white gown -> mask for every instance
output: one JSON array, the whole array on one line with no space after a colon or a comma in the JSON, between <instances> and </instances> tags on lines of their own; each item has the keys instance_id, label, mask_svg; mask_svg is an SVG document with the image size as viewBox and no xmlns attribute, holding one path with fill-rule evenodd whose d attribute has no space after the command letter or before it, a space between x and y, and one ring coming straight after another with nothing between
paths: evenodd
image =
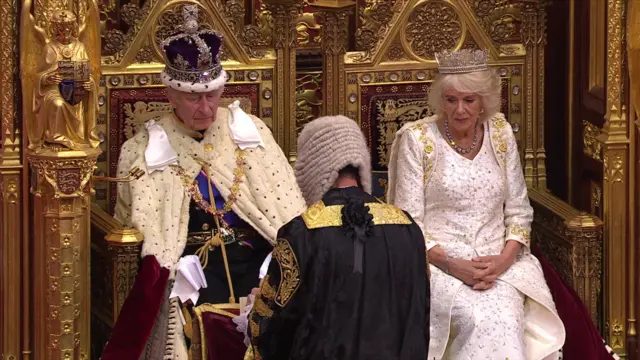
<instances>
[{"instance_id":1,"label":"white gown","mask_svg":"<svg viewBox=\"0 0 640 360\"><path fill-rule=\"evenodd\" d=\"M450 147L440 133L433 117L406 126L399 131L392 148L389 170L390 184L389 201L410 213L424 232L428 249L439 244L451 257L471 260L475 256L499 255L507 240L520 241L524 246L516 261L496 282L492 290L476 291L431 264L431 321L429 359L555 359L566 338L564 327L558 315L539 262L529 251L529 235L533 212L529 204L515 139L503 115L499 114L486 123L484 139L479 154L472 160L462 157Z\"/></svg>"}]
</instances>

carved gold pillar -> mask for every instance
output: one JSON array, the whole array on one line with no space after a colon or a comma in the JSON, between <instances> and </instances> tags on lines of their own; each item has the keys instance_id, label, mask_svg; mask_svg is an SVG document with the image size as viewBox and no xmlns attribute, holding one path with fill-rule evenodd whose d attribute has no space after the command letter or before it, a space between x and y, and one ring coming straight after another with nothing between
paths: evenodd
<instances>
[{"instance_id":1,"label":"carved gold pillar","mask_svg":"<svg viewBox=\"0 0 640 360\"><path fill-rule=\"evenodd\" d=\"M603 222L598 218L589 214L584 213L573 217L565 222L567 237L573 245L572 257L571 261L574 267L573 272L573 287L589 310L592 319L596 326L601 323L598 317L598 301L602 285L602 253L603 247L602 236Z\"/></svg>"},{"instance_id":2,"label":"carved gold pillar","mask_svg":"<svg viewBox=\"0 0 640 360\"><path fill-rule=\"evenodd\" d=\"M525 67L525 91L526 105L525 120L526 128L524 150L524 166L525 180L528 187L538 187L546 190L547 183L545 162L546 156L544 145L544 48L546 44L546 0L521 0L522 27L521 32L522 41L526 48Z\"/></svg>"},{"instance_id":3,"label":"carved gold pillar","mask_svg":"<svg viewBox=\"0 0 640 360\"><path fill-rule=\"evenodd\" d=\"M25 176L22 146L22 133L18 116L19 87L17 42L18 34L18 7L14 1L1 1L0 6L0 77L0 286L0 358L7 360L30 359L29 325L30 313L28 304L29 298L28 288L29 280L28 255L29 244L23 231L23 221L27 220L24 215L25 205ZM21 282L27 286L21 288Z\"/></svg>"},{"instance_id":4,"label":"carved gold pillar","mask_svg":"<svg viewBox=\"0 0 640 360\"><path fill-rule=\"evenodd\" d=\"M629 223L628 215L629 197L629 144L626 108L622 100L623 74L623 64L622 60L624 35L625 2L621 0L607 0L607 42L606 113L602 134L599 138L603 145L604 180L603 193L603 210L605 226L605 256L607 260L605 267L605 282L606 290L604 299L606 334L613 350L622 357L626 357L627 353L625 337L630 324L627 317L627 306L628 296L627 283L628 279L627 252L630 248L628 239Z\"/></svg>"},{"instance_id":5,"label":"carved gold pillar","mask_svg":"<svg viewBox=\"0 0 640 360\"><path fill-rule=\"evenodd\" d=\"M62 3L52 0L37 1L33 7L32 0L22 0L20 24L20 70L24 128L29 142L24 155L30 167L30 187L32 206L29 212L32 235L29 240L31 261L31 299L33 355L37 359L88 359L90 352L90 319L91 309L90 286L90 217L92 185L91 180L97 159L101 152L95 129L98 107L97 94L100 75L100 37L98 5L95 0L75 0Z\"/></svg>"},{"instance_id":6,"label":"carved gold pillar","mask_svg":"<svg viewBox=\"0 0 640 360\"><path fill-rule=\"evenodd\" d=\"M628 0L627 29L626 37L630 83L631 100L633 107L634 115L630 119L636 118L635 124L637 128L633 129L629 133L635 141L632 142L631 152L632 156L637 156L638 152L638 131L640 128L640 118L638 115L640 107L640 0ZM637 254L638 244L636 242L638 238L640 227L636 220L636 213L633 205L637 198L639 189L637 181L630 180L630 190L629 199L631 199L630 214L630 224L636 224L631 226L629 236L631 242L628 251L628 260L630 265L629 294L629 306L627 339L629 343L634 342L637 352L638 342L637 324L638 296L638 286L640 282L640 268L637 261ZM638 158L631 158L636 160L630 162L629 177L633 179L637 169Z\"/></svg>"},{"instance_id":7,"label":"carved gold pillar","mask_svg":"<svg viewBox=\"0 0 640 360\"><path fill-rule=\"evenodd\" d=\"M297 138L296 129L296 59L297 39L296 20L301 10L302 1L296 0L264 0L264 4L272 14L275 26L274 38L276 54L276 77L274 86L276 87L275 106L276 120L284 119L284 150L290 161L295 160Z\"/></svg>"},{"instance_id":8,"label":"carved gold pillar","mask_svg":"<svg viewBox=\"0 0 640 360\"><path fill-rule=\"evenodd\" d=\"M63 151L47 150L29 154L29 160L32 170L32 180L34 232L33 247L34 293L34 339L36 356L48 359L88 359L90 342L90 216L91 178L100 150L95 149L83 151Z\"/></svg>"},{"instance_id":9,"label":"carved gold pillar","mask_svg":"<svg viewBox=\"0 0 640 360\"><path fill-rule=\"evenodd\" d=\"M322 22L322 32L323 72L323 92L322 115L336 115L345 113L345 87L344 56L347 50L349 27L349 21L356 3L350 0L318 0L311 4L313 11L320 14Z\"/></svg>"}]
</instances>

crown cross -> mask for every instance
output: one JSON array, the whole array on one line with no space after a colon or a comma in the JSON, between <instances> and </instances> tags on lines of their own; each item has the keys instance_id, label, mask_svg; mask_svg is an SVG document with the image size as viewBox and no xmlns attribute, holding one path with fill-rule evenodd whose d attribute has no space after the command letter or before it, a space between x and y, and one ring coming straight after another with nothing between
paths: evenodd
<instances>
[{"instance_id":1,"label":"crown cross","mask_svg":"<svg viewBox=\"0 0 640 360\"><path fill-rule=\"evenodd\" d=\"M458 74L486 70L488 69L488 50L480 50L462 49L460 50L451 52L446 50L435 54L436 60L438 64L438 69L441 74Z\"/></svg>"},{"instance_id":2,"label":"crown cross","mask_svg":"<svg viewBox=\"0 0 640 360\"><path fill-rule=\"evenodd\" d=\"M185 32L190 33L196 33L199 27L198 20L198 5L185 5L183 8L183 15L184 25L183 25Z\"/></svg>"}]
</instances>

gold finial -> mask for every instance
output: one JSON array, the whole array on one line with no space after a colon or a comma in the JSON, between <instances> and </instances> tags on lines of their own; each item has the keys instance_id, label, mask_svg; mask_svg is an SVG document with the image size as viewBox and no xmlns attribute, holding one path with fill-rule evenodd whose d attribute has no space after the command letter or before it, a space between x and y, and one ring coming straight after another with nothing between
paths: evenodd
<instances>
[{"instance_id":1,"label":"gold finial","mask_svg":"<svg viewBox=\"0 0 640 360\"><path fill-rule=\"evenodd\" d=\"M451 52L446 50L435 54L436 60L438 64L438 69L441 74L459 74L480 71L488 69L488 50L480 50L462 49L460 50Z\"/></svg>"},{"instance_id":2,"label":"gold finial","mask_svg":"<svg viewBox=\"0 0 640 360\"><path fill-rule=\"evenodd\" d=\"M54 24L59 25L76 23L76 17L71 11L65 10L56 10L53 14L51 19L51 23Z\"/></svg>"}]
</instances>

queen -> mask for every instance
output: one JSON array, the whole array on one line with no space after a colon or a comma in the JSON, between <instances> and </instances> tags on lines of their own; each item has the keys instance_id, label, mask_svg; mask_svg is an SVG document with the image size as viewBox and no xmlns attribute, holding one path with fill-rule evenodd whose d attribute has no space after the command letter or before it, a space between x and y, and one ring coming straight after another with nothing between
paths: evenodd
<instances>
[{"instance_id":1,"label":"queen","mask_svg":"<svg viewBox=\"0 0 640 360\"><path fill-rule=\"evenodd\" d=\"M488 67L488 52L461 50L436 54L439 72L431 87L429 103L435 115L406 125L397 133L390 153L388 201L410 213L423 231L431 270L431 319L429 359L556 359L565 339L565 330L544 277L539 260L530 253L530 233L533 211L529 202L515 138L510 125L499 111L501 82L495 71Z\"/></svg>"},{"instance_id":2,"label":"queen","mask_svg":"<svg viewBox=\"0 0 640 360\"><path fill-rule=\"evenodd\" d=\"M78 40L78 24L74 14L66 10L58 10L52 15L51 24L51 30L52 40L45 45L41 59L38 65L33 106L36 117L30 139L30 148L37 148L46 143L60 145L73 150L78 150L88 148L96 148L99 144L99 139L95 133L96 115L98 110L96 81L90 76L89 58L83 43Z\"/></svg>"}]
</instances>

